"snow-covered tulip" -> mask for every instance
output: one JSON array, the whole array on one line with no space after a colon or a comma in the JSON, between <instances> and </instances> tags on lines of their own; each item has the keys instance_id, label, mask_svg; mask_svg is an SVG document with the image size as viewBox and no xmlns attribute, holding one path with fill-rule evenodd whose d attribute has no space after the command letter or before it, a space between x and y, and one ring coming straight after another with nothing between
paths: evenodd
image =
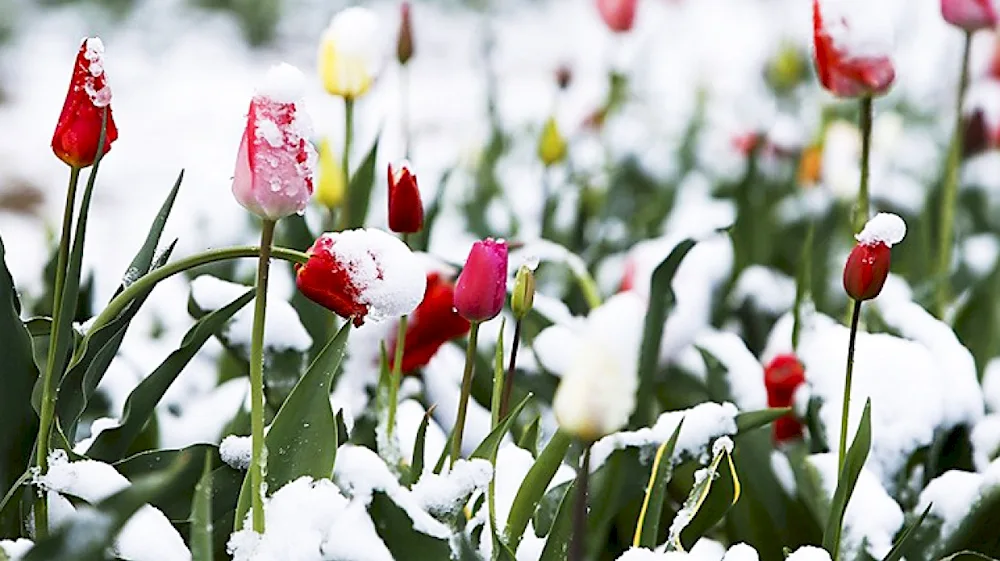
<instances>
[{"instance_id":1,"label":"snow-covered tulip","mask_svg":"<svg viewBox=\"0 0 1000 561\"><path fill-rule=\"evenodd\" d=\"M360 326L367 320L378 322L412 313L425 294L426 280L421 262L402 241L383 231L375 229L357 229L324 234L317 239L307 253L309 258L306 264L297 267L296 278L298 289L308 298Z\"/></svg>"},{"instance_id":2,"label":"snow-covered tulip","mask_svg":"<svg viewBox=\"0 0 1000 561\"><path fill-rule=\"evenodd\" d=\"M313 191L313 180L317 154L307 138L311 132L309 121L297 105L304 92L304 77L298 69L285 63L270 68L263 84L251 99L246 125L239 148L233 180L232 190L237 201L249 211L265 220L273 221L304 210Z\"/></svg>"},{"instance_id":3,"label":"snow-covered tulip","mask_svg":"<svg viewBox=\"0 0 1000 561\"><path fill-rule=\"evenodd\" d=\"M454 306L454 283L435 272L427 275L425 293L421 302L409 317L403 349L402 372L409 373L425 366L442 346L449 341L465 335L470 329L470 322L459 315ZM392 339L386 347L390 349L395 348L396 341ZM391 362L390 367L395 367Z\"/></svg>"},{"instance_id":4,"label":"snow-covered tulip","mask_svg":"<svg viewBox=\"0 0 1000 561\"><path fill-rule=\"evenodd\" d=\"M334 16L322 36L319 51L318 68L322 83L329 93L347 99L354 99L363 95L368 91L381 70L385 53L378 18L372 11L366 8L356 6L345 9Z\"/></svg>"},{"instance_id":5,"label":"snow-covered tulip","mask_svg":"<svg viewBox=\"0 0 1000 561\"><path fill-rule=\"evenodd\" d=\"M765 369L764 382L769 407L791 407L794 403L795 392L805 381L804 366L793 354L783 354L774 358ZM773 422L773 438L775 442L784 442L799 438L803 435L803 425L793 414L789 413Z\"/></svg>"},{"instance_id":6,"label":"snow-covered tulip","mask_svg":"<svg viewBox=\"0 0 1000 561\"><path fill-rule=\"evenodd\" d=\"M474 243L457 281L455 291L455 306L459 314L466 319L473 322L482 322L496 317L502 309L506 294L506 282L508 262L508 247L506 241L488 238Z\"/></svg>"},{"instance_id":7,"label":"snow-covered tulip","mask_svg":"<svg viewBox=\"0 0 1000 561\"><path fill-rule=\"evenodd\" d=\"M883 13L864 0L813 0L814 61L821 85L837 97L850 98L870 97L885 94L893 83L895 76L894 66L890 57L893 40L892 26Z\"/></svg>"},{"instance_id":8,"label":"snow-covered tulip","mask_svg":"<svg viewBox=\"0 0 1000 561\"><path fill-rule=\"evenodd\" d=\"M597 8L604 22L613 32L622 33L630 31L633 27L637 5L637 0L597 0Z\"/></svg>"},{"instance_id":9,"label":"snow-covered tulip","mask_svg":"<svg viewBox=\"0 0 1000 561\"><path fill-rule=\"evenodd\" d=\"M107 153L119 135L112 114L111 106L112 92L108 85L104 67L104 45L98 37L83 39L76 58L68 91L52 139L52 148L57 157L70 166L80 168L92 165L96 159L105 109L107 117L102 153Z\"/></svg>"},{"instance_id":10,"label":"snow-covered tulip","mask_svg":"<svg viewBox=\"0 0 1000 561\"><path fill-rule=\"evenodd\" d=\"M341 166L333 152L328 139L324 138L319 145L318 153L319 163L318 167L319 174L316 192L316 200L326 208L331 209L339 207L345 196L346 188L344 181L344 176Z\"/></svg>"},{"instance_id":11,"label":"snow-covered tulip","mask_svg":"<svg viewBox=\"0 0 1000 561\"><path fill-rule=\"evenodd\" d=\"M411 15L411 6L408 1L404 1L400 7L400 25L397 38L396 54L398 62L402 65L406 65L414 53L413 38Z\"/></svg>"},{"instance_id":12,"label":"snow-covered tulip","mask_svg":"<svg viewBox=\"0 0 1000 561\"><path fill-rule=\"evenodd\" d=\"M388 169L388 222L390 230L399 233L415 233L420 231L423 226L424 213L416 176L412 173L408 162L404 161L394 167L390 162Z\"/></svg>"},{"instance_id":13,"label":"snow-covered tulip","mask_svg":"<svg viewBox=\"0 0 1000 561\"><path fill-rule=\"evenodd\" d=\"M843 285L848 295L858 302L875 298L880 293L888 275L891 261L891 253L890 248L904 238L906 230L905 222L897 215L889 213L880 213L867 222L861 233L856 235L857 244L848 256L843 275Z\"/></svg>"},{"instance_id":14,"label":"snow-covered tulip","mask_svg":"<svg viewBox=\"0 0 1000 561\"><path fill-rule=\"evenodd\" d=\"M941 0L941 7L942 16L947 22L969 32L995 27L998 22L997 12L994 0Z\"/></svg>"}]
</instances>

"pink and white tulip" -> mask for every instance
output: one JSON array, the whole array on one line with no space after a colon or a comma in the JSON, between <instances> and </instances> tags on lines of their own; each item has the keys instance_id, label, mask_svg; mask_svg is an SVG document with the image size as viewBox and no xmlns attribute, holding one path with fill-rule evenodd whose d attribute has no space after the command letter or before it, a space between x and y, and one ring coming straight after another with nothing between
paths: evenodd
<instances>
[{"instance_id":1,"label":"pink and white tulip","mask_svg":"<svg viewBox=\"0 0 1000 561\"><path fill-rule=\"evenodd\" d=\"M995 27L999 21L994 0L941 0L942 17L949 23L969 32Z\"/></svg>"}]
</instances>

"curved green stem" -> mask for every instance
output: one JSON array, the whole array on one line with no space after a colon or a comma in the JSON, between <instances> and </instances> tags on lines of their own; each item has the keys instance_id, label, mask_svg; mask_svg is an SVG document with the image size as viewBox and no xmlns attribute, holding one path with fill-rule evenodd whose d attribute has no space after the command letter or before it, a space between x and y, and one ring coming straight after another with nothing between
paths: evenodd
<instances>
[{"instance_id":1,"label":"curved green stem","mask_svg":"<svg viewBox=\"0 0 1000 561\"><path fill-rule=\"evenodd\" d=\"M860 232L868 221L870 210L869 185L869 177L872 123L873 119L872 97L863 97L860 103L860 125L862 140L860 179L859 192L853 219L854 233Z\"/></svg>"},{"instance_id":2,"label":"curved green stem","mask_svg":"<svg viewBox=\"0 0 1000 561\"><path fill-rule=\"evenodd\" d=\"M451 451L450 466L453 466L461 454L461 449L464 427L466 419L468 401L470 396L480 322L472 322L468 340L465 366L462 380L460 397L456 422L452 432L453 436Z\"/></svg>"},{"instance_id":3,"label":"curved green stem","mask_svg":"<svg viewBox=\"0 0 1000 561\"><path fill-rule=\"evenodd\" d=\"M75 199L81 168L71 167L64 209L61 234L57 257L53 295L52 313L53 321L47 358L42 387L39 433L36 448L36 463L42 475L48 471L49 443L55 408L55 386L54 381L57 350L56 338L62 323L67 319L61 317L62 300L69 252ZM35 504L35 525L37 538L44 538L48 532L47 497L44 491Z\"/></svg>"},{"instance_id":4,"label":"curved green stem","mask_svg":"<svg viewBox=\"0 0 1000 561\"><path fill-rule=\"evenodd\" d=\"M862 301L856 300L854 303L850 329L847 364L844 385L844 389L841 422L841 427L838 451L838 477L842 473L845 460L848 426L849 409L854 361L855 348Z\"/></svg>"},{"instance_id":5,"label":"curved green stem","mask_svg":"<svg viewBox=\"0 0 1000 561\"><path fill-rule=\"evenodd\" d=\"M260 535L265 532L265 523L263 499L264 471L266 460L264 436L264 383L263 376L264 358L263 354L267 291L271 249L276 221L264 220L262 227L260 250L257 272L255 305L252 328L250 360L251 428L252 447L249 474L251 481L251 497L253 530Z\"/></svg>"},{"instance_id":6,"label":"curved green stem","mask_svg":"<svg viewBox=\"0 0 1000 561\"><path fill-rule=\"evenodd\" d=\"M939 259L937 271L936 314L938 318L943 318L949 298L950 288L947 280L952 258L952 248L954 237L954 223L959 180L959 174L962 156L962 104L969 78L969 63L972 33L966 32L961 71L957 94L955 123L948 154L945 180L942 193L938 251Z\"/></svg>"}]
</instances>

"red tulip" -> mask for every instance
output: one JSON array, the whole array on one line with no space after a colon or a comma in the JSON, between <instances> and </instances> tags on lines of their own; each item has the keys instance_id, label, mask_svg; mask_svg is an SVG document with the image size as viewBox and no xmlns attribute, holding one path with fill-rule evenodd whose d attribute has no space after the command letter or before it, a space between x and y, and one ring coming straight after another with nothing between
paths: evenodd
<instances>
[{"instance_id":1,"label":"red tulip","mask_svg":"<svg viewBox=\"0 0 1000 561\"><path fill-rule=\"evenodd\" d=\"M404 1L400 7L400 26L397 38L397 60L401 65L405 65L413 55L414 50L411 17L411 7L409 2Z\"/></svg>"},{"instance_id":2,"label":"red tulip","mask_svg":"<svg viewBox=\"0 0 1000 561\"><path fill-rule=\"evenodd\" d=\"M508 259L508 247L505 241L489 238L475 242L470 252L465 265L460 274L455 289L455 306L459 314L469 321L478 322L489 320L498 315L502 308L506 295L506 283Z\"/></svg>"},{"instance_id":3,"label":"red tulip","mask_svg":"<svg viewBox=\"0 0 1000 561\"><path fill-rule=\"evenodd\" d=\"M470 323L455 311L454 303L455 285L437 273L429 273L427 277L427 287L422 301L410 316L403 349L402 372L409 373L425 366L444 343L466 334L470 328ZM386 348L394 349L396 343L393 339ZM390 362L390 368L395 365ZM392 355L390 361L395 360Z\"/></svg>"},{"instance_id":4,"label":"red tulip","mask_svg":"<svg viewBox=\"0 0 1000 561\"><path fill-rule=\"evenodd\" d=\"M992 0L941 0L942 17L949 23L969 32L995 27L998 22L997 12Z\"/></svg>"},{"instance_id":5,"label":"red tulip","mask_svg":"<svg viewBox=\"0 0 1000 561\"><path fill-rule=\"evenodd\" d=\"M831 6L840 5L828 0L813 0L814 61L821 84L835 96L846 98L877 96L886 93L894 81L895 75L893 64L889 56L890 30L881 30L869 22L859 22L862 17L877 17L876 13L849 13L844 9L830 10ZM855 33L855 27L864 27L864 35ZM877 36L880 30L884 36Z\"/></svg>"},{"instance_id":6,"label":"red tulip","mask_svg":"<svg viewBox=\"0 0 1000 561\"><path fill-rule=\"evenodd\" d=\"M411 173L408 163L404 161L395 169L389 163L388 172L388 221L390 230L399 233L412 233L419 232L423 226L424 213L417 182L416 176Z\"/></svg>"},{"instance_id":7,"label":"red tulip","mask_svg":"<svg viewBox=\"0 0 1000 561\"><path fill-rule=\"evenodd\" d=\"M844 268L843 281L845 290L850 297L859 302L874 298L881 292L890 268L891 258L891 246L901 241L905 235L906 229L905 223L899 216L888 213L880 213L867 222L861 233L856 236L858 243L850 254Z\"/></svg>"},{"instance_id":8,"label":"red tulip","mask_svg":"<svg viewBox=\"0 0 1000 561\"><path fill-rule=\"evenodd\" d=\"M774 358L765 370L764 381L769 407L793 407L795 391L805 382L804 368L802 364L794 355L784 354ZM773 422L773 437L775 442L783 442L803 437L803 425L793 414L789 413Z\"/></svg>"},{"instance_id":9,"label":"red tulip","mask_svg":"<svg viewBox=\"0 0 1000 561\"><path fill-rule=\"evenodd\" d=\"M52 140L52 148L57 157L72 167L82 168L92 165L96 159L105 109L107 117L102 153L107 153L118 136L110 105L112 94L105 75L103 59L104 47L100 38L84 38L77 55L68 92Z\"/></svg>"},{"instance_id":10,"label":"red tulip","mask_svg":"<svg viewBox=\"0 0 1000 561\"><path fill-rule=\"evenodd\" d=\"M629 32L633 27L637 4L637 0L597 0L597 6L601 16L607 26L613 31L617 33Z\"/></svg>"}]
</instances>

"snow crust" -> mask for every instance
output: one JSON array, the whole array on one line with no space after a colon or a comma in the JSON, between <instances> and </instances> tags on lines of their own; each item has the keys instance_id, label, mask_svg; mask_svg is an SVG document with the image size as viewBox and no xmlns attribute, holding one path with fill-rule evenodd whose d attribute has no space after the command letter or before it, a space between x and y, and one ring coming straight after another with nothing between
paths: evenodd
<instances>
[{"instance_id":1,"label":"snow crust","mask_svg":"<svg viewBox=\"0 0 1000 561\"><path fill-rule=\"evenodd\" d=\"M263 81L258 87L256 94L268 98L277 103L294 103L304 98L306 80L304 75L298 68L287 63L283 62L271 67L268 71Z\"/></svg>"},{"instance_id":2,"label":"snow crust","mask_svg":"<svg viewBox=\"0 0 1000 561\"><path fill-rule=\"evenodd\" d=\"M830 554L825 550L819 547L813 546L802 546L786 558L786 561L831 561Z\"/></svg>"},{"instance_id":3,"label":"snow crust","mask_svg":"<svg viewBox=\"0 0 1000 561\"><path fill-rule=\"evenodd\" d=\"M796 288L794 279L776 270L759 265L752 265L743 270L738 279L730 297L733 303L737 305L748 303L761 311L777 316L791 309L794 303Z\"/></svg>"},{"instance_id":4,"label":"snow crust","mask_svg":"<svg viewBox=\"0 0 1000 561\"><path fill-rule=\"evenodd\" d=\"M426 511L439 518L454 515L460 511L473 493L478 490L482 490L487 486L493 475L493 468L489 461L481 459L465 460L460 458L447 473L437 474L425 472L411 490L414 500Z\"/></svg>"},{"instance_id":5,"label":"snow crust","mask_svg":"<svg viewBox=\"0 0 1000 561\"><path fill-rule=\"evenodd\" d=\"M244 471L248 469L252 458L252 438L249 436L228 435L222 440L219 446L219 452L222 460L231 467L235 469Z\"/></svg>"},{"instance_id":6,"label":"snow crust","mask_svg":"<svg viewBox=\"0 0 1000 561\"><path fill-rule=\"evenodd\" d=\"M889 247L902 241L906 233L906 225L902 218L895 214L882 212L877 214L866 223L862 231L855 236L858 242L865 245L873 245L878 243L882 243Z\"/></svg>"},{"instance_id":7,"label":"snow crust","mask_svg":"<svg viewBox=\"0 0 1000 561\"><path fill-rule=\"evenodd\" d=\"M745 543L737 543L739 544L732 545L726 552L721 561L759 561L759 554L753 547Z\"/></svg>"}]
</instances>

